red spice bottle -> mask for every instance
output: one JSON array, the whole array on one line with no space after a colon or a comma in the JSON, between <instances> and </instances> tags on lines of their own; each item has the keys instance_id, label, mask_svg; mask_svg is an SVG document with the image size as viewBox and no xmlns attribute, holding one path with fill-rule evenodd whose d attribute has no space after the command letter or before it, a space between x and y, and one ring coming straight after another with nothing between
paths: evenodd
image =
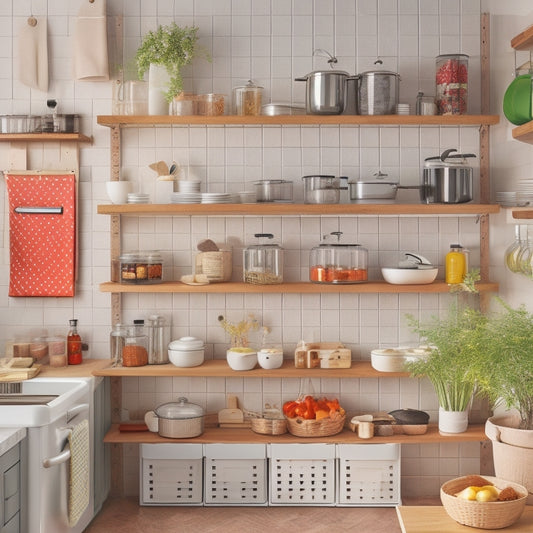
<instances>
[{"instance_id":1,"label":"red spice bottle","mask_svg":"<svg viewBox=\"0 0 533 533\"><path fill-rule=\"evenodd\" d=\"M67 343L68 365L82 364L82 345L81 338L77 331L77 319L71 319L69 322L70 326L70 330L67 337Z\"/></svg>"}]
</instances>

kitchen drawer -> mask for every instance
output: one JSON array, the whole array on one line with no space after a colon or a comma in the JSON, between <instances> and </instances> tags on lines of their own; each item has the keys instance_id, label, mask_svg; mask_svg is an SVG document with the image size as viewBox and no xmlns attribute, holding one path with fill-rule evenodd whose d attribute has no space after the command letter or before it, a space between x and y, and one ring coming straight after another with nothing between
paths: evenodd
<instances>
[{"instance_id":1,"label":"kitchen drawer","mask_svg":"<svg viewBox=\"0 0 533 533\"><path fill-rule=\"evenodd\" d=\"M18 462L4 472L4 499L6 500L10 498L14 495L19 492L20 488L20 463Z\"/></svg>"}]
</instances>

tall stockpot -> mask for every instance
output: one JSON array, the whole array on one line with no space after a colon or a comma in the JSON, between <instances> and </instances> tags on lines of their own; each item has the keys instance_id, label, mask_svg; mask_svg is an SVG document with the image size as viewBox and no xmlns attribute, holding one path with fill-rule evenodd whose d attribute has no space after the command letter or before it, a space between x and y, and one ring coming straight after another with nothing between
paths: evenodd
<instances>
[{"instance_id":1,"label":"tall stockpot","mask_svg":"<svg viewBox=\"0 0 533 533\"><path fill-rule=\"evenodd\" d=\"M349 74L344 71L331 70L329 71L314 71L303 77L295 78L295 81L306 81L306 110L307 114L322 114L331 115L343 113L345 105L345 97L347 81Z\"/></svg>"},{"instance_id":2,"label":"tall stockpot","mask_svg":"<svg viewBox=\"0 0 533 533\"><path fill-rule=\"evenodd\" d=\"M387 115L396 113L396 107L399 97L399 85L400 77L398 73L387 71L370 71L361 73L359 83L359 113L362 115Z\"/></svg>"},{"instance_id":3,"label":"tall stockpot","mask_svg":"<svg viewBox=\"0 0 533 533\"><path fill-rule=\"evenodd\" d=\"M473 168L466 163L468 158L476 157L475 154L465 154L453 153L458 150L452 149L447 149L439 156L430 157L425 159L420 192L421 201L428 204L439 203L465 203L471 201L473 196Z\"/></svg>"}]
</instances>

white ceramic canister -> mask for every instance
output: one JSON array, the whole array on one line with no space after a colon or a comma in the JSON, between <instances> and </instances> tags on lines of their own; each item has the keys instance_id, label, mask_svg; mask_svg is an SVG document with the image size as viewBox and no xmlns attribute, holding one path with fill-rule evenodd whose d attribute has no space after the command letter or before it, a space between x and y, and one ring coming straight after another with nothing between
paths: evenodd
<instances>
[{"instance_id":1,"label":"white ceramic canister","mask_svg":"<svg viewBox=\"0 0 533 533\"><path fill-rule=\"evenodd\" d=\"M281 367L283 363L283 351L278 348L264 348L258 351L257 357L259 365L264 369L276 369Z\"/></svg>"},{"instance_id":2,"label":"white ceramic canister","mask_svg":"<svg viewBox=\"0 0 533 533\"><path fill-rule=\"evenodd\" d=\"M168 355L171 363L178 367L190 367L199 366L204 363L205 353L205 346L203 341L194 337L182 337L183 338L170 342L168 346Z\"/></svg>"}]
</instances>

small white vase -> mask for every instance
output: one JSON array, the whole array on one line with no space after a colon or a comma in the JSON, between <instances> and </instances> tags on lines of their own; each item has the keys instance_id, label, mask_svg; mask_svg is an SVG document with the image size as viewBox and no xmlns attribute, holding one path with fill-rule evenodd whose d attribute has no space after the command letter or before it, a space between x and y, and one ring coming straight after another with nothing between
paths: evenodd
<instances>
[{"instance_id":1,"label":"small white vase","mask_svg":"<svg viewBox=\"0 0 533 533\"><path fill-rule=\"evenodd\" d=\"M169 111L169 104L166 99L165 94L169 90L170 77L165 66L150 63L148 81L148 111L149 115L168 115Z\"/></svg>"},{"instance_id":2,"label":"small white vase","mask_svg":"<svg viewBox=\"0 0 533 533\"><path fill-rule=\"evenodd\" d=\"M468 427L468 410L460 411L447 411L440 407L439 408L439 416L438 423L439 433L444 434L453 434L465 432Z\"/></svg>"}]
</instances>

